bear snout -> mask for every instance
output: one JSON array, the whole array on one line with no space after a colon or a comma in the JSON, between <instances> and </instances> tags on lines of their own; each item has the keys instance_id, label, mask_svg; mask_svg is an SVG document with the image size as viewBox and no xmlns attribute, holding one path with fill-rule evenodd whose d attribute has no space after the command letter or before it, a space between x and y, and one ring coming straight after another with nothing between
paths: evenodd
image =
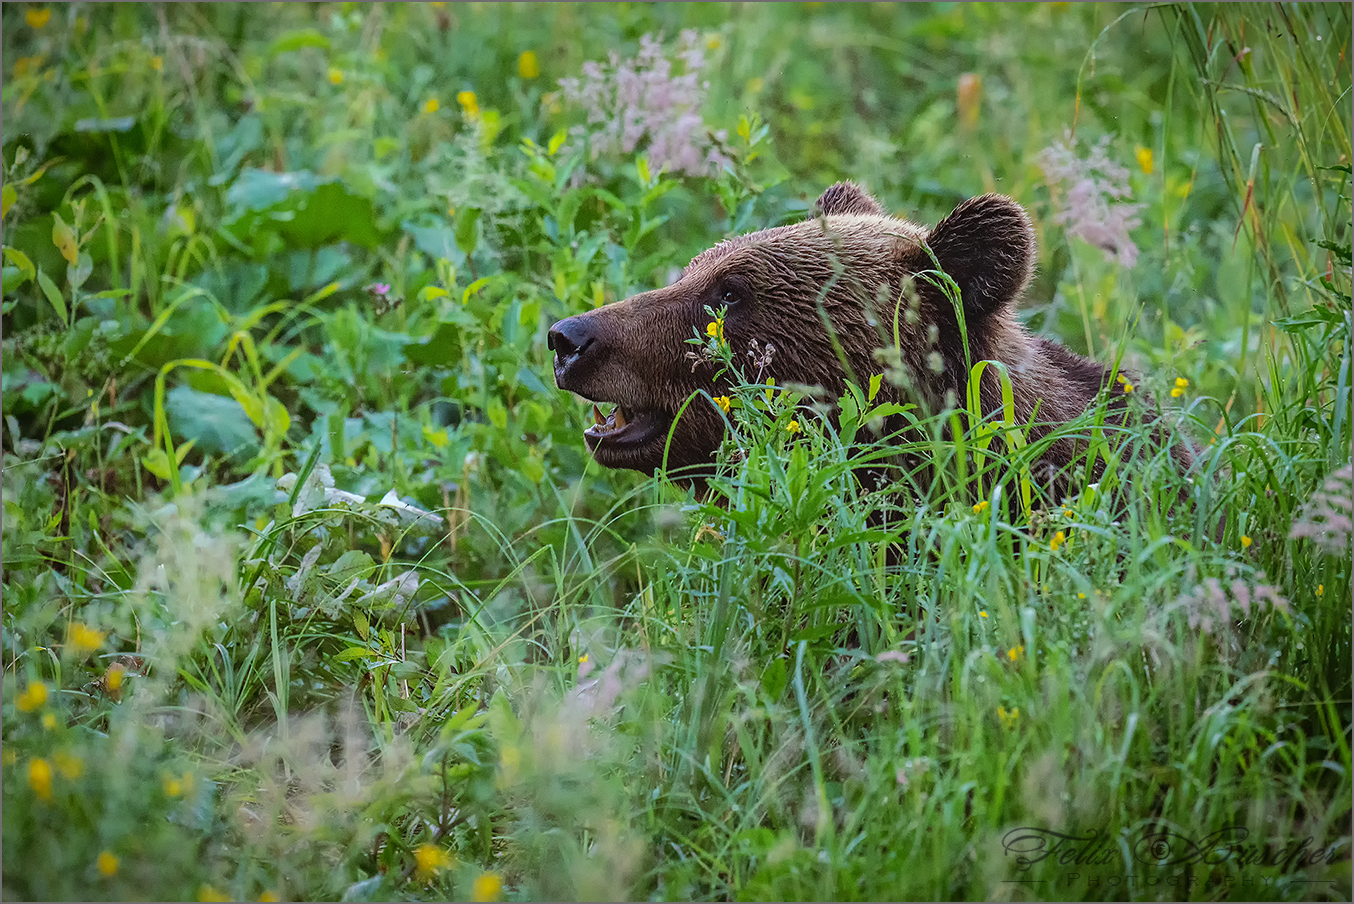
<instances>
[{"instance_id":1,"label":"bear snout","mask_svg":"<svg viewBox=\"0 0 1354 904\"><path fill-rule=\"evenodd\" d=\"M547 346L556 354L554 369L557 385L562 389L571 389L570 382L577 383L577 375L586 369L590 351L596 350L598 337L596 329L590 318L576 316L559 321L552 326L547 335Z\"/></svg>"}]
</instances>

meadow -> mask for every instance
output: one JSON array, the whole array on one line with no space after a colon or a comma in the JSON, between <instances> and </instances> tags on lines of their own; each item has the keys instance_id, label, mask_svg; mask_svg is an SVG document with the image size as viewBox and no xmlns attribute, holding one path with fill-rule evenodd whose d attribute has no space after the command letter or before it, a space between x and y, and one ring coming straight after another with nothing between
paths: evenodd
<instances>
[{"instance_id":1,"label":"meadow","mask_svg":"<svg viewBox=\"0 0 1354 904\"><path fill-rule=\"evenodd\" d=\"M1347 4L5 4L3 8L3 897L30 900L1350 900L1351 789L1351 11ZM1012 418L986 420L964 405L922 418L908 440L879 436L881 372L843 397L835 426L794 391L741 374L716 475L703 496L664 476L600 469L583 448L592 406L555 388L545 333L555 320L668 283L696 253L729 236L805 218L821 190L840 178L860 181L894 213L930 225L973 195L999 190L1031 211L1040 258L1019 314L1032 331L1122 370L1199 449L1197 471L1181 474L1140 425L1107 425L1103 405L1060 431L1084 440L1087 475L1061 500L1027 496L1036 448ZM906 447L931 463L934 480L874 485L857 474Z\"/></svg>"}]
</instances>

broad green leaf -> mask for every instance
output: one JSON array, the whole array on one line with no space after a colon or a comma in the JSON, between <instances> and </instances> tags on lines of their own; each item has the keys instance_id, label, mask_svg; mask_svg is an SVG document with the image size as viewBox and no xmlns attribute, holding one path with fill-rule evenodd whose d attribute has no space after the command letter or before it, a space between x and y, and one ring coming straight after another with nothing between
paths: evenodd
<instances>
[{"instance_id":1,"label":"broad green leaf","mask_svg":"<svg viewBox=\"0 0 1354 904\"><path fill-rule=\"evenodd\" d=\"M309 29L303 29L284 35L273 42L268 49L268 56L271 57L309 47L327 49L331 46L329 40L317 30Z\"/></svg>"},{"instance_id":2,"label":"broad green leaf","mask_svg":"<svg viewBox=\"0 0 1354 904\"><path fill-rule=\"evenodd\" d=\"M490 400L486 413L490 421L497 429L502 430L506 428L508 412L501 400L495 398Z\"/></svg>"},{"instance_id":3,"label":"broad green leaf","mask_svg":"<svg viewBox=\"0 0 1354 904\"><path fill-rule=\"evenodd\" d=\"M17 199L17 193L12 184L6 183L0 191L0 216L7 216L9 210Z\"/></svg>"},{"instance_id":4,"label":"broad green leaf","mask_svg":"<svg viewBox=\"0 0 1354 904\"><path fill-rule=\"evenodd\" d=\"M40 269L37 272L37 280L39 285L63 323L68 321L67 305L61 292L51 279Z\"/></svg>"},{"instance_id":5,"label":"broad green leaf","mask_svg":"<svg viewBox=\"0 0 1354 904\"><path fill-rule=\"evenodd\" d=\"M475 251L478 241L478 234L477 225L482 212L477 208L466 208L457 213L455 227L455 239L457 247L468 256Z\"/></svg>"},{"instance_id":6,"label":"broad green leaf","mask_svg":"<svg viewBox=\"0 0 1354 904\"><path fill-rule=\"evenodd\" d=\"M26 254L18 249L6 246L3 250L4 259L18 268L23 274L27 280L33 280L36 276L36 272L33 264Z\"/></svg>"}]
</instances>

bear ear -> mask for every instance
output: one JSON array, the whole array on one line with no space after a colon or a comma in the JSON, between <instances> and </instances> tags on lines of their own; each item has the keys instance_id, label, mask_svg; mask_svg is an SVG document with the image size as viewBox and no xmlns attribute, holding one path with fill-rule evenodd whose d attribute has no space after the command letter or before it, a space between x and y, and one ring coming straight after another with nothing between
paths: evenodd
<instances>
[{"instance_id":1,"label":"bear ear","mask_svg":"<svg viewBox=\"0 0 1354 904\"><path fill-rule=\"evenodd\" d=\"M815 216L825 216L847 214L859 214L883 216L887 215L882 205L857 184L844 180L829 187L818 199L815 206Z\"/></svg>"},{"instance_id":2,"label":"bear ear","mask_svg":"<svg viewBox=\"0 0 1354 904\"><path fill-rule=\"evenodd\" d=\"M962 203L930 232L926 240L944 270L959 286L966 311L972 314L986 314L1005 307L1023 290L1032 276L1035 253L1035 238L1030 218L1017 202L1003 195L987 194Z\"/></svg>"}]
</instances>

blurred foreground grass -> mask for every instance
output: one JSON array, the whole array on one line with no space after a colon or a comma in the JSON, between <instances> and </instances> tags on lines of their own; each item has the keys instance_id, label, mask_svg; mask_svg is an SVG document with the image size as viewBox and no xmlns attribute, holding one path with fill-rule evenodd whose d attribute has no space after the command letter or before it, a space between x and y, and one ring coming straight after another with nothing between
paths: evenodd
<instances>
[{"instance_id":1,"label":"blurred foreground grass","mask_svg":"<svg viewBox=\"0 0 1354 904\"><path fill-rule=\"evenodd\" d=\"M29 899L469 899L1350 898L1350 15L1348 6L231 4L5 4L4 48L4 896ZM655 286L721 237L802 217L823 186L856 178L904 217L934 223L964 197L997 189L1027 205L1040 231L1039 274L1023 309L1032 329L1134 371L1205 450L1195 482L1152 460L1014 521L976 490L978 466L1015 479L1027 461L975 424L963 444L931 443L941 479L921 494L865 490L851 472L870 458L868 386L837 436L754 384L737 392L738 459L700 502L660 478L598 470L581 448L587 409L554 389L543 332L554 319Z\"/></svg>"}]
</instances>

